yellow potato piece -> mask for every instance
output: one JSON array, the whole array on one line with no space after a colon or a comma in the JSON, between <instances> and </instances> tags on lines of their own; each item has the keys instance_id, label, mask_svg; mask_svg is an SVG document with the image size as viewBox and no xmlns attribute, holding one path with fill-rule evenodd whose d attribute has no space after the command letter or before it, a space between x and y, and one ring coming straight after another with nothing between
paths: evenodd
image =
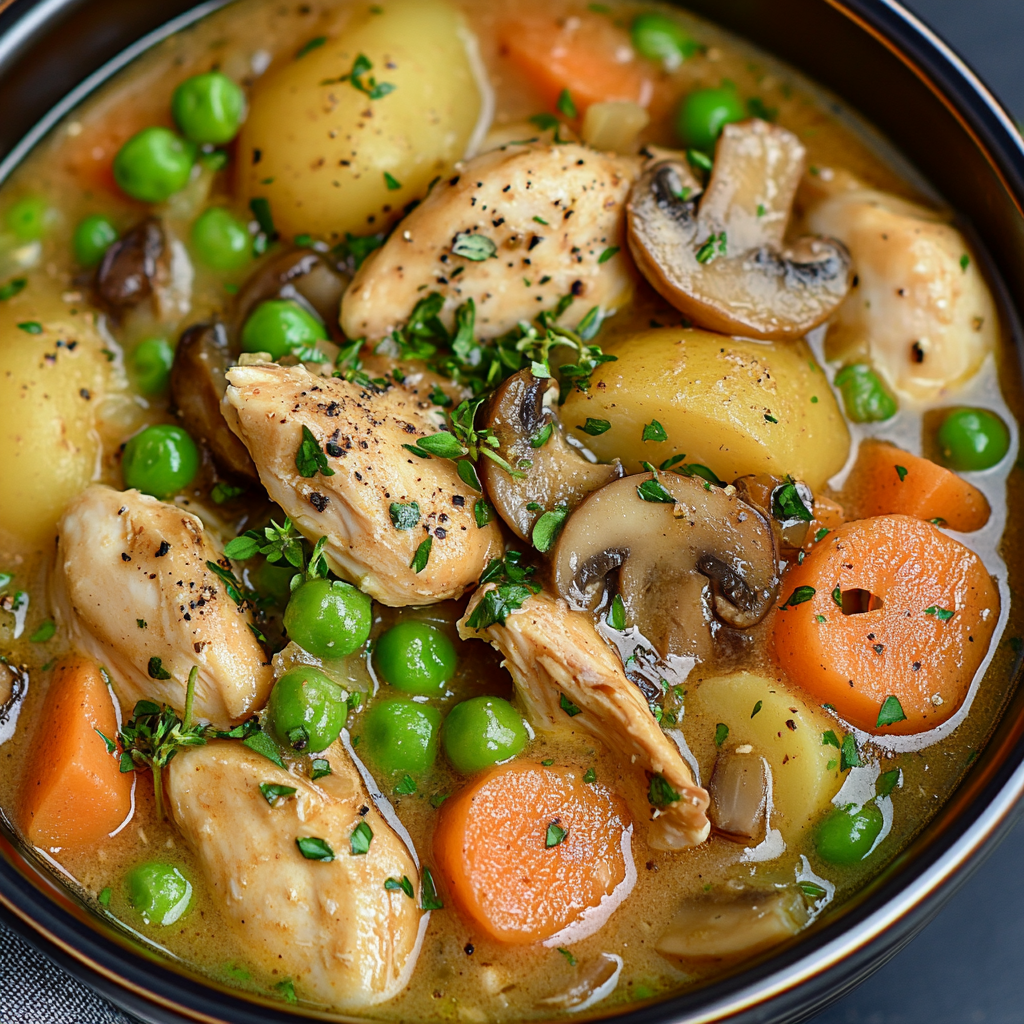
<instances>
[{"instance_id":1,"label":"yellow potato piece","mask_svg":"<svg viewBox=\"0 0 1024 1024\"><path fill-rule=\"evenodd\" d=\"M715 725L722 722L729 730L722 748L746 744L753 746L752 754L765 757L771 769L773 809L770 819L771 827L779 829L787 843L826 809L840 787L839 748L822 740L824 732L836 729L834 721L789 691L781 682L745 672L707 679L688 691L681 727L700 764L702 781L709 779L718 749L715 745ZM700 721L700 735L696 734L694 723Z\"/></svg>"},{"instance_id":2,"label":"yellow potato piece","mask_svg":"<svg viewBox=\"0 0 1024 1024\"><path fill-rule=\"evenodd\" d=\"M705 465L728 483L745 474L792 475L816 490L844 466L849 450L850 435L824 374L804 341L755 342L690 329L664 328L632 335L605 350L618 358L597 368L586 393L574 390L563 407L563 421L603 462L619 458L630 473L639 471L644 460L658 466L666 458L685 453L685 462ZM642 441L644 426L657 419L667 434L667 441ZM606 432L591 437L581 429L587 418L606 420L612 425Z\"/></svg>"},{"instance_id":3,"label":"yellow potato piece","mask_svg":"<svg viewBox=\"0 0 1024 1024\"><path fill-rule=\"evenodd\" d=\"M240 191L248 198L267 198L277 229L284 234L308 233L333 239L347 232L362 236L386 229L412 199L423 197L432 178L445 173L464 156L485 104L471 54L474 44L458 11L442 0L386 0L376 8L367 8L346 25L340 35L296 58L289 57L255 85L248 117L239 138ZM351 73L360 55L373 66L354 78L338 81ZM372 98L373 87L385 94Z\"/></svg>"},{"instance_id":4,"label":"yellow potato piece","mask_svg":"<svg viewBox=\"0 0 1024 1024\"><path fill-rule=\"evenodd\" d=\"M27 546L36 546L50 537L66 504L90 482L96 470L99 440L96 430L96 410L104 389L106 359L101 352L102 343L86 315L72 316L58 297L44 291L43 283L32 280L20 296L0 305L0 481L0 531ZM40 325L42 333L30 333L17 324Z\"/></svg>"}]
</instances>

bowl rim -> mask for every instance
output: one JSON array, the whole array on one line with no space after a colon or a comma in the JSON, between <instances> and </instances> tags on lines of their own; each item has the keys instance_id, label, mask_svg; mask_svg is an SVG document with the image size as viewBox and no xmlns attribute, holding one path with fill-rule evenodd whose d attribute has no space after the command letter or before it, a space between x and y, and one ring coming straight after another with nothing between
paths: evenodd
<instances>
[{"instance_id":1,"label":"bowl rim","mask_svg":"<svg viewBox=\"0 0 1024 1024\"><path fill-rule=\"evenodd\" d=\"M953 841L935 836L926 853L911 864L900 853L869 888L864 904L824 925L821 932L833 936L813 949L799 940L748 968L655 1003L612 1008L603 1015L642 1024L676 1021L688 1024L711 1024L773 1001L847 965L845 988L819 996L814 1013L885 961L871 964L864 957L870 947L884 946L888 955L897 952L982 861L1024 812L1024 753L1021 742L1024 725L1007 742L1017 746L1017 767L1005 769L1015 750L1004 751L1002 766L984 786L980 810L957 815L969 824ZM10 827L0 811L0 918L39 950L104 995L149 1020L221 1022L244 1018L256 1024L287 1024L301 1017L325 1018L300 1006L285 1010L202 978L178 973L155 956L132 950L101 933L84 912L7 837ZM1024 139L1011 116L970 66L926 23L894 0L818 0L848 19L902 62L952 115L991 168L1022 219L1024 215ZM50 109L0 161L0 185L57 123L96 89L154 45L235 0L205 0L140 37L85 78ZM0 0L0 67L13 60L51 20L83 0ZM971 769L946 803L953 803L975 769ZM1012 686L1020 686L1021 666L1018 659ZM334 1014L328 1020L363 1020ZM158 1008L168 1016L150 1017Z\"/></svg>"}]
</instances>

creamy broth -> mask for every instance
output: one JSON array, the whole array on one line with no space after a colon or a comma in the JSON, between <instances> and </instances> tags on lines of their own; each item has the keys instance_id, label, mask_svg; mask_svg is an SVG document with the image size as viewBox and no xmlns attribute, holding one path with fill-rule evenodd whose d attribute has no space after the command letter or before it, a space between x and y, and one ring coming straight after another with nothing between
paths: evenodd
<instances>
[{"instance_id":1,"label":"creamy broth","mask_svg":"<svg viewBox=\"0 0 1024 1024\"><path fill-rule=\"evenodd\" d=\"M697 696L707 680L742 670L772 680L780 698L827 720L826 728L856 736L861 766L832 768L836 806L871 801L881 774L899 768L899 785L878 801L884 824L872 854L852 865L832 866L816 856L812 826L769 826L759 845L742 845L716 833L695 848L669 852L648 848L647 779L596 738L569 725L556 738L534 733L519 759L593 771L597 785L622 796L633 812L627 871L606 924L581 938L569 933L548 944L506 945L489 939L442 894L446 907L431 914L411 981L397 996L360 1012L371 1018L466 1021L544 1019L561 1011L545 1001L598 974L610 954L619 964L595 1013L669 994L734 965L669 960L654 948L684 899L803 886L809 921L848 898L893 860L954 790L991 732L1008 695L1024 631L1011 596L1021 557L1017 542L1002 536L1021 481L1015 469L1018 372L1009 339L1005 336L972 379L927 401L901 395L898 416L880 423L849 424L853 438L848 466L816 494L837 499L862 439L878 437L916 454L932 454L928 411L961 404L992 409L1010 426L1010 452L996 467L967 477L987 498L993 511L984 529L954 536L979 555L999 586L1001 609L987 658L960 712L938 730L905 736L879 736L848 728L785 677L775 660L771 638L777 609L752 628L739 652L675 674L658 665L654 679L671 676L657 701L662 726L706 786L723 743L720 712ZM146 302L117 321L93 302L91 279L71 258L71 232L82 217L101 210L125 230L145 216L145 206L119 193L111 178L110 163L124 142L145 125L171 125L170 98L175 85L192 75L218 68L249 90L313 39L340 35L360 6L343 0L302 4L238 0L156 45L65 118L0 189L0 215L23 197L40 197L52 214L42 238L19 243L0 236L0 284L24 276L28 286L0 306L4 345L33 346L43 392L47 365L87 360L81 401L96 403L93 481L122 489L122 444L147 425L174 422L165 396L144 397L133 384L132 355L141 341L158 335L174 341L189 325L231 316L233 297L258 264L218 273L195 261L189 308L158 317ZM268 972L251 963L204 879L202 866L175 825L156 816L150 773L136 773L131 818L97 847L37 851L61 879L93 909L187 970L271 1000L287 998L289 971ZM708 22L674 9L672 15L704 48L670 71L649 64L657 95L637 145L680 146L672 121L680 96L730 80L744 101L754 98L806 146L809 173L828 180L847 171L870 187L936 206L940 201L888 143L837 100L776 59ZM54 530L38 524L10 493L2 504L18 522L0 522L0 570L13 574L0 622L0 648L10 668L0 682L0 699L12 690L0 720L0 809L19 832L19 800L54 662L74 647L66 628L41 641L54 614L49 593ZM370 645L329 668L362 701L348 716L343 745L378 781L377 804L405 827L421 863L432 864L440 801L467 783L441 755L417 780L414 794L395 793L399 777L378 770L361 734L364 715L391 690L377 677L368 649L397 620L417 619L437 624L457 647L459 668L436 705L443 715L463 699L484 694L513 699L513 683L498 654L479 640L459 640L455 625L467 605L463 599L411 609L374 604ZM493 91L495 134L550 108L499 43L500 25L527 12L563 19L606 19L625 34L639 8L628 4L459 0ZM219 505L210 495L220 478L208 454L188 489L169 500L199 516L222 543L281 514L256 488ZM138 862L156 858L179 865L194 888L191 911L167 928L145 924L129 901L122 878ZM170 233L184 241L199 211L220 204L249 219L232 168L247 155L228 146L232 164L227 170L204 168L159 210ZM653 324L676 328L682 315L640 279L634 296L595 336L604 349ZM826 358L825 326L809 335L819 370L831 381L843 362ZM283 646L279 606L261 624L273 644ZM637 637L599 629L628 658ZM238 570L243 585L261 590L255 562ZM7 322L43 324L40 335L9 328ZM289 663L293 647L274 657L277 674ZM294 986L299 1002L321 1005ZM342 240L327 232L324 249ZM528 551L508 533L509 547Z\"/></svg>"}]
</instances>

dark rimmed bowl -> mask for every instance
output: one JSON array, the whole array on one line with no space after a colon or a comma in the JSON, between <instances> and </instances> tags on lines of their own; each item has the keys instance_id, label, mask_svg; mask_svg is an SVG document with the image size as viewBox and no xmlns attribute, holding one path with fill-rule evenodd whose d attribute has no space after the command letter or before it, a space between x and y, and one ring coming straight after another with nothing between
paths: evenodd
<instances>
[{"instance_id":1,"label":"dark rimmed bowl","mask_svg":"<svg viewBox=\"0 0 1024 1024\"><path fill-rule=\"evenodd\" d=\"M1022 352L1019 312L1010 296L1024 296L1024 144L1012 121L975 75L945 44L898 4L884 0L688 0L685 6L758 43L835 92L882 130L961 214L1002 273L995 282L1018 353ZM1024 787L1024 688L1018 687L1022 661L1019 654L1009 683L1014 692L997 729L955 793L923 831L871 884L781 952L720 980L656 1004L621 1011L616 1019L630 1023L734 1021L795 1024L848 991L905 945L1008 829ZM87 94L153 43L222 4L219 0L197 7L187 0L0 0L0 184L52 125ZM180 970L101 922L63 890L36 860L22 852L13 831L0 815L0 918L52 959L118 1005L153 1024L205 1021L215 1024L286 1024L300 1016L253 1001ZM1019 367L1011 367L1010 387L1020 394Z\"/></svg>"}]
</instances>

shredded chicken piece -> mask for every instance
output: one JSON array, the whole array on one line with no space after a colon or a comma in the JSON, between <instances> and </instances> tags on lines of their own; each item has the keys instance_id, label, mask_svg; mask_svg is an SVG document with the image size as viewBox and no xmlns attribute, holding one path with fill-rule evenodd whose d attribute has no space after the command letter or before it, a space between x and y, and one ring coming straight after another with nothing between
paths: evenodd
<instances>
[{"instance_id":1,"label":"shredded chicken piece","mask_svg":"<svg viewBox=\"0 0 1024 1024\"><path fill-rule=\"evenodd\" d=\"M480 575L490 558L500 554L500 530L495 522L479 528L473 510L479 495L460 480L454 461L419 457L403 447L439 430L438 408L411 389L395 385L381 391L339 379L314 376L302 367L255 365L228 370L229 386L222 406L227 422L248 448L270 497L284 509L298 529L313 542L326 535L325 554L332 569L381 603L392 606L421 605L459 597ZM325 452L332 475L301 476L295 462L305 426ZM391 505L419 505L419 521L410 529L398 529L390 516ZM419 549L429 539L430 547L425 566L413 566Z\"/></svg>"},{"instance_id":2,"label":"shredded chicken piece","mask_svg":"<svg viewBox=\"0 0 1024 1024\"><path fill-rule=\"evenodd\" d=\"M162 701L182 712L187 678L193 665L198 667L194 714L222 729L241 721L264 705L274 680L270 662L249 628L252 615L227 595L224 584L206 565L224 559L196 516L134 490L121 492L94 484L72 501L60 521L56 565L50 584L56 617L67 628L77 646L109 668L118 697L130 707L141 699Z\"/></svg>"},{"instance_id":3,"label":"shredded chicken piece","mask_svg":"<svg viewBox=\"0 0 1024 1024\"><path fill-rule=\"evenodd\" d=\"M845 180L825 200L812 205L805 219L810 230L839 238L850 250L855 274L854 283L829 329L826 348L831 358L868 357L894 387L918 399L927 399L972 377L995 344L999 328L994 300L962 234L935 212L889 194L865 188L851 188Z\"/></svg>"},{"instance_id":4,"label":"shredded chicken piece","mask_svg":"<svg viewBox=\"0 0 1024 1024\"><path fill-rule=\"evenodd\" d=\"M419 876L412 856L370 800L358 772L345 751L336 743L326 754L333 772L313 782L298 772L288 772L236 741L217 741L181 752L171 763L168 774L169 805L172 817L197 855L210 891L248 959L270 973L291 978L298 998L353 1011L388 1000L405 988L418 957L422 915L418 908ZM314 837L328 844L334 860L307 859L296 844L299 837ZM368 851L354 855L350 839L361 822L373 832ZM290 787L296 793L269 803L259 788L262 783ZM413 886L414 899L400 889L384 889L388 877L400 883L404 876Z\"/></svg>"},{"instance_id":5,"label":"shredded chicken piece","mask_svg":"<svg viewBox=\"0 0 1024 1024\"><path fill-rule=\"evenodd\" d=\"M532 596L520 609L509 613L504 626L497 623L477 631L467 623L485 593L494 587L484 587L472 598L458 626L462 639L483 638L502 654L532 726L541 732L562 729L567 723L584 728L611 748L651 774L661 775L680 799L654 809L649 844L656 849L673 850L695 846L706 840L711 828L705 812L710 802L707 792L696 785L689 767L656 722L641 691L626 678L621 663L597 633L587 615L570 609L565 601L543 593ZM562 696L581 710L569 720L561 703Z\"/></svg>"},{"instance_id":6,"label":"shredded chicken piece","mask_svg":"<svg viewBox=\"0 0 1024 1024\"><path fill-rule=\"evenodd\" d=\"M558 323L574 328L594 305L609 313L628 301L633 289L625 239L625 202L640 165L638 158L602 153L577 144L508 144L464 163L458 174L436 185L426 199L402 221L387 243L368 257L345 292L340 321L347 336L379 339L407 320L414 306L430 290L446 296L442 319L451 325L455 308L471 298L475 303L477 336L496 337L554 307L564 295L576 297ZM479 247L475 258L458 254Z\"/></svg>"}]
</instances>

